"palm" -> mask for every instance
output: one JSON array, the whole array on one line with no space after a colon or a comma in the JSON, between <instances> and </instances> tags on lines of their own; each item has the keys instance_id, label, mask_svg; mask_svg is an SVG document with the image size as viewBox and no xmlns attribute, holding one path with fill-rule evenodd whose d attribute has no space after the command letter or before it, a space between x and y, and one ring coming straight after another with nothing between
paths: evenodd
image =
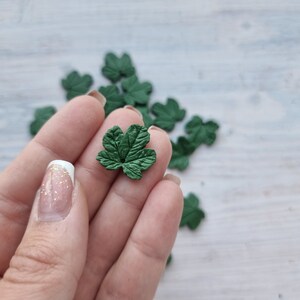
<instances>
[{"instance_id":1,"label":"palm","mask_svg":"<svg viewBox=\"0 0 300 300\"><path fill-rule=\"evenodd\" d=\"M145 173L140 181L131 180L121 173L106 170L96 162L95 158L101 147L102 137L108 129L117 124L124 130L131 124L142 124L141 118L133 111L126 109L119 109L104 120L103 108L92 97L86 96L72 101L48 123L15 161L0 176L0 239L8 243L0 243L0 274L3 275L8 267L9 262L22 238L27 224L34 196L40 184L47 164L54 159L63 159L72 162L76 168L76 178L81 184L88 200L88 212L90 222L86 261L77 288L75 299L99 299L108 294L126 296L137 300L148 289L153 294L176 234L176 227L180 218L182 203L164 201L169 197L182 197L179 188L172 184L164 184L160 182L166 169L171 153L170 143L165 133L157 130L151 130L150 147L157 152L157 163ZM144 279L142 269L147 266L144 276L148 277L149 281ZM83 251L78 247L77 252Z\"/></svg>"}]
</instances>

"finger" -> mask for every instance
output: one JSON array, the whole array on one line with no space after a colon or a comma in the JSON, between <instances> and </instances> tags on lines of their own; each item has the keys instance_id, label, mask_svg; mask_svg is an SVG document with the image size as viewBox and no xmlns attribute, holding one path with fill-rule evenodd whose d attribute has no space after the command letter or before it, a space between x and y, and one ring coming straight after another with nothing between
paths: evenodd
<instances>
[{"instance_id":1,"label":"finger","mask_svg":"<svg viewBox=\"0 0 300 300\"><path fill-rule=\"evenodd\" d=\"M149 129L150 137L150 143L146 146L156 151L157 159L156 163L147 171L143 173L143 178L137 181L129 179L127 176L121 173L112 186L103 204L90 225L90 230L88 246L88 252L86 265L79 283L76 299L94 299L100 284L108 270L113 264L119 256L124 246L148 196L151 190L156 183L161 180L169 162L171 154L171 144L168 136L163 130L153 127Z\"/></svg>"},{"instance_id":2,"label":"finger","mask_svg":"<svg viewBox=\"0 0 300 300\"><path fill-rule=\"evenodd\" d=\"M160 277L164 270L168 256L174 243L182 212L183 202L183 196L177 180L173 176L159 182L154 188L149 196L136 224L120 257L105 278L101 286L96 299L153 299Z\"/></svg>"},{"instance_id":3,"label":"finger","mask_svg":"<svg viewBox=\"0 0 300 300\"><path fill-rule=\"evenodd\" d=\"M96 157L99 151L103 150L102 140L107 130L116 125L117 125L125 132L131 124L138 124L143 125L142 115L136 109L131 106L124 106L126 107L114 111L106 118L103 124L86 149L76 164L77 176L82 184L88 199L89 215L91 219L104 199L112 183L118 175L117 171L106 170L105 168L96 161Z\"/></svg>"},{"instance_id":4,"label":"finger","mask_svg":"<svg viewBox=\"0 0 300 300\"><path fill-rule=\"evenodd\" d=\"M36 198L26 232L10 263L9 267L0 283L0 293L2 299L37 299L41 300L52 299L73 299L77 284L83 268L86 256L88 233L88 215L86 199L78 183L74 183L74 166L66 161L54 161L48 167L39 193Z\"/></svg>"},{"instance_id":5,"label":"finger","mask_svg":"<svg viewBox=\"0 0 300 300\"><path fill-rule=\"evenodd\" d=\"M89 96L82 96L74 99L50 119L23 151L9 166L0 176L0 239L8 241L5 243L0 243L0 274L2 274L7 267L8 263L21 239L27 224L34 196L38 187L41 183L43 172L50 161L54 159L63 159L74 162L80 154L85 148L87 144L100 126L104 118L103 106L96 98Z\"/></svg>"}]
</instances>

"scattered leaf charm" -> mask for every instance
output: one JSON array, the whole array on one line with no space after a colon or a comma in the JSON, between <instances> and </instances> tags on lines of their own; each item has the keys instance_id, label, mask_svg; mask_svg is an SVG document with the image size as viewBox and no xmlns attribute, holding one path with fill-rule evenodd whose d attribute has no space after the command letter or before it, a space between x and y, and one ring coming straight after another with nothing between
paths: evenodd
<instances>
[{"instance_id":1,"label":"scattered leaf charm","mask_svg":"<svg viewBox=\"0 0 300 300\"><path fill-rule=\"evenodd\" d=\"M142 114L145 127L149 128L152 124L153 126L153 119L151 118L149 108L147 106L143 106L139 105L140 106L135 106L135 108L137 108Z\"/></svg>"},{"instance_id":2,"label":"scattered leaf charm","mask_svg":"<svg viewBox=\"0 0 300 300\"><path fill-rule=\"evenodd\" d=\"M166 104L158 103L153 104L152 108L152 112L156 117L155 121L154 119L154 124L167 131L170 131L174 129L176 122L181 121L184 119L186 111L185 110L180 108L178 103L175 99L169 98L168 98Z\"/></svg>"},{"instance_id":3,"label":"scattered leaf charm","mask_svg":"<svg viewBox=\"0 0 300 300\"><path fill-rule=\"evenodd\" d=\"M192 142L185 137L181 136L180 138L179 136L177 143L172 142L172 156L168 167L171 169L177 169L181 171L185 170L188 167L189 163L189 155L190 155L195 151L196 147Z\"/></svg>"},{"instance_id":4,"label":"scattered leaf charm","mask_svg":"<svg viewBox=\"0 0 300 300\"><path fill-rule=\"evenodd\" d=\"M168 257L166 264L167 266L171 263L173 258L171 253Z\"/></svg>"},{"instance_id":5,"label":"scattered leaf charm","mask_svg":"<svg viewBox=\"0 0 300 300\"><path fill-rule=\"evenodd\" d=\"M135 74L135 68L133 67L131 59L129 55L125 53L119 58L113 53L107 53L105 57L105 65L102 69L102 74L112 82L114 83L118 81L123 77L127 77L131 76Z\"/></svg>"},{"instance_id":6,"label":"scattered leaf charm","mask_svg":"<svg viewBox=\"0 0 300 300\"><path fill-rule=\"evenodd\" d=\"M186 132L189 136L188 138L197 146L199 146L202 144L211 145L215 142L216 138L216 131L218 130L219 126L216 122L212 121L204 122L202 120L199 116L193 116L191 120L186 124L185 128Z\"/></svg>"},{"instance_id":7,"label":"scattered leaf charm","mask_svg":"<svg viewBox=\"0 0 300 300\"><path fill-rule=\"evenodd\" d=\"M124 94L124 99L127 104L131 105L140 104L145 105L148 103L150 95L152 91L152 87L151 83L147 82L144 82L140 83L136 75L134 75L128 78L124 79L123 79L121 83Z\"/></svg>"},{"instance_id":8,"label":"scattered leaf charm","mask_svg":"<svg viewBox=\"0 0 300 300\"><path fill-rule=\"evenodd\" d=\"M63 87L66 91L67 92L66 96L67 100L69 100L77 96L85 94L88 92L93 83L93 80L91 76L87 74L81 76L77 71L73 71L68 74L66 78L61 81Z\"/></svg>"},{"instance_id":9,"label":"scattered leaf charm","mask_svg":"<svg viewBox=\"0 0 300 300\"><path fill-rule=\"evenodd\" d=\"M203 210L199 208L199 200L198 198L195 194L191 193L184 198L184 206L181 220L180 225L180 227L187 226L192 230L194 230L198 227L201 222L205 217L205 214Z\"/></svg>"},{"instance_id":10,"label":"scattered leaf charm","mask_svg":"<svg viewBox=\"0 0 300 300\"><path fill-rule=\"evenodd\" d=\"M40 129L56 112L56 111L55 107L51 106L47 106L45 107L36 109L34 115L34 119L30 124L30 132L32 136L36 135L37 133Z\"/></svg>"},{"instance_id":11,"label":"scattered leaf charm","mask_svg":"<svg viewBox=\"0 0 300 300\"><path fill-rule=\"evenodd\" d=\"M124 100L124 97L121 95L119 90L117 86L115 85L109 85L107 86L103 86L99 88L99 92L103 94L107 101L105 105L105 112L106 116L116 109L122 107L126 104Z\"/></svg>"},{"instance_id":12,"label":"scattered leaf charm","mask_svg":"<svg viewBox=\"0 0 300 300\"><path fill-rule=\"evenodd\" d=\"M148 132L146 127L135 124L132 124L128 129L126 133L124 134L119 126L115 126L108 130L104 136L103 141L103 145L105 149L99 152L96 159L108 170L114 170L122 168L124 173L131 179L142 179L142 171L146 170L156 162L156 152L152 149L146 149L144 148L148 143L150 139L150 135Z\"/></svg>"}]
</instances>

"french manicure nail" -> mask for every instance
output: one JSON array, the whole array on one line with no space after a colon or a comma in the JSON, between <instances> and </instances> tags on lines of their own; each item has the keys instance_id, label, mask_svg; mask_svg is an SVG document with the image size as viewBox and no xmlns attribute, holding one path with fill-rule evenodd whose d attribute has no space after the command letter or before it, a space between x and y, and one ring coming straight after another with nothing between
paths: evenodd
<instances>
[{"instance_id":1,"label":"french manicure nail","mask_svg":"<svg viewBox=\"0 0 300 300\"><path fill-rule=\"evenodd\" d=\"M59 221L65 219L69 213L72 206L72 194L74 186L74 166L70 163L66 161L60 160L53 160L48 166L43 181L40 191L38 207L38 215L39 221L52 222Z\"/></svg>"},{"instance_id":2,"label":"french manicure nail","mask_svg":"<svg viewBox=\"0 0 300 300\"><path fill-rule=\"evenodd\" d=\"M124 109L128 109L133 111L137 113L139 116L139 117L143 119L143 115L142 114L139 110L134 107L130 105L126 105L125 104Z\"/></svg>"},{"instance_id":3,"label":"french manicure nail","mask_svg":"<svg viewBox=\"0 0 300 300\"><path fill-rule=\"evenodd\" d=\"M87 95L88 95L97 99L102 105L104 107L106 103L106 98L100 93L96 90L94 90L90 91Z\"/></svg>"},{"instance_id":4,"label":"french manicure nail","mask_svg":"<svg viewBox=\"0 0 300 300\"><path fill-rule=\"evenodd\" d=\"M161 128L154 125L151 125L149 128L149 130L155 130L163 132L165 132L165 130L161 129Z\"/></svg>"},{"instance_id":5,"label":"french manicure nail","mask_svg":"<svg viewBox=\"0 0 300 300\"><path fill-rule=\"evenodd\" d=\"M162 178L165 180L169 180L175 183L180 186L181 182L180 178L172 174L169 173L167 174Z\"/></svg>"}]
</instances>

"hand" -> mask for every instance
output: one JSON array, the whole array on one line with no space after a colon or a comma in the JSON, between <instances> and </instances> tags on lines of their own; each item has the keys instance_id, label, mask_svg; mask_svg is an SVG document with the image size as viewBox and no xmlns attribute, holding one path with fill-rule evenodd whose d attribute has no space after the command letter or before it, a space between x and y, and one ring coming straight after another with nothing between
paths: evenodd
<instances>
[{"instance_id":1,"label":"hand","mask_svg":"<svg viewBox=\"0 0 300 300\"><path fill-rule=\"evenodd\" d=\"M157 161L148 171L144 172L141 180L135 181L116 171L108 171L95 160L97 154L101 149L102 138L106 131L114 125L118 125L124 130L132 124L143 124L141 116L131 106L116 110L104 120L103 99L93 91L90 95L78 97L72 100L49 121L23 151L0 175L0 291L1 299L78 299L82 300L99 299L152 299L175 239L182 211L182 193L179 186L179 179L171 174L163 177L171 155L171 146L167 134L156 127L148 129L151 137L149 146L157 152ZM52 160L63 160L71 163L59 161L47 166ZM72 179L74 170L72 164L76 167L74 185Z\"/></svg>"}]
</instances>

